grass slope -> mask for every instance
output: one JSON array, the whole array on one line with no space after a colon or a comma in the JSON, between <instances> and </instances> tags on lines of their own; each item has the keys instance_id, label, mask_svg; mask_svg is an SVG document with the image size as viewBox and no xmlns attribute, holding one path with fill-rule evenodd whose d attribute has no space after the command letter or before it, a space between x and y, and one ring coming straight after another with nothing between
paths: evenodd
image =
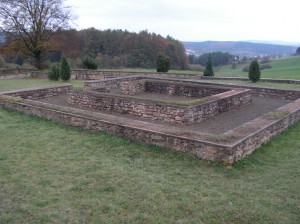
<instances>
[{"instance_id":1,"label":"grass slope","mask_svg":"<svg viewBox=\"0 0 300 224\"><path fill-rule=\"evenodd\" d=\"M169 151L156 147L146 146L103 133L93 133L79 129L61 125L35 117L27 116L0 108L0 223L298 223L300 216L299 208L300 194L300 159L299 122L288 131L282 134L233 167L223 167L179 153Z\"/></svg>"},{"instance_id":2,"label":"grass slope","mask_svg":"<svg viewBox=\"0 0 300 224\"><path fill-rule=\"evenodd\" d=\"M268 78L289 79L294 79L299 80L300 78L300 57L292 57L288 58L285 58L273 60L270 64L273 67L270 69L262 70L261 78ZM248 73L242 71L243 67L247 64L242 64L244 65L237 65L237 69L232 69L230 65L215 68L216 73L215 75L217 76L234 77L248 77Z\"/></svg>"}]
</instances>

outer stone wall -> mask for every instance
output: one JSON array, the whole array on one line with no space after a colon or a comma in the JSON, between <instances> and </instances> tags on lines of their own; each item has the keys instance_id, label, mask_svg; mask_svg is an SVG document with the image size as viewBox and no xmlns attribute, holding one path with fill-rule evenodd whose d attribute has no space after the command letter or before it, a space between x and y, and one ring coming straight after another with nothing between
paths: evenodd
<instances>
[{"instance_id":1,"label":"outer stone wall","mask_svg":"<svg viewBox=\"0 0 300 224\"><path fill-rule=\"evenodd\" d=\"M73 87L71 84L67 84L65 85L53 86L41 88L35 88L16 91L1 92L1 94L6 95L23 98L24 99L37 99L41 98L54 96L66 93L70 93L73 89Z\"/></svg>"},{"instance_id":2,"label":"outer stone wall","mask_svg":"<svg viewBox=\"0 0 300 224\"><path fill-rule=\"evenodd\" d=\"M191 154L199 158L221 162L227 164L231 164L250 154L256 148L266 142L276 135L287 129L291 125L300 119L300 99L278 109L274 113L281 114L281 116L273 116L269 115L258 118L230 131L226 132L224 136L233 136L232 141L227 142L226 140L222 141L214 142L212 135L211 140L202 140L201 136L193 137L193 134L188 137L183 137L182 134L177 134L176 131L168 130L167 131L160 127L160 131L155 131L151 125L144 126L144 124L138 125L119 123L107 121L103 118L97 116L91 112L85 112L81 110L59 107L52 108L52 106L44 103L35 102L30 100L23 100L23 102L17 102L4 96L0 98L0 106L24 112L25 114L35 115L62 123L91 130L103 130L124 137L147 144L152 144L178 151Z\"/></svg>"}]
</instances>

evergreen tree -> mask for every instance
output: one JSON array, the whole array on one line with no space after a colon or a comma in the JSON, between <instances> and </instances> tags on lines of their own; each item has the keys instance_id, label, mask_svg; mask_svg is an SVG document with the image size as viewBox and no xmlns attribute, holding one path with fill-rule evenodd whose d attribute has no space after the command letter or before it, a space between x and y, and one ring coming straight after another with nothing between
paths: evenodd
<instances>
[{"instance_id":1,"label":"evergreen tree","mask_svg":"<svg viewBox=\"0 0 300 224\"><path fill-rule=\"evenodd\" d=\"M170 59L162 54L160 53L159 52L157 59L156 65L157 69L157 72L168 72L168 71L170 68Z\"/></svg>"},{"instance_id":2,"label":"evergreen tree","mask_svg":"<svg viewBox=\"0 0 300 224\"><path fill-rule=\"evenodd\" d=\"M61 68L60 70L61 78L63 81L67 81L70 80L71 76L71 72L69 64L65 56L63 56L61 60Z\"/></svg>"},{"instance_id":3,"label":"evergreen tree","mask_svg":"<svg viewBox=\"0 0 300 224\"><path fill-rule=\"evenodd\" d=\"M57 65L53 65L49 71L48 78L49 79L54 81L58 81L60 78L60 71L58 66Z\"/></svg>"},{"instance_id":4,"label":"evergreen tree","mask_svg":"<svg viewBox=\"0 0 300 224\"><path fill-rule=\"evenodd\" d=\"M296 55L300 55L300 48L299 46L296 50Z\"/></svg>"},{"instance_id":5,"label":"evergreen tree","mask_svg":"<svg viewBox=\"0 0 300 224\"><path fill-rule=\"evenodd\" d=\"M260 76L261 74L258 62L256 61L258 60L253 60L250 65L248 75L249 79L253 82L256 82L260 80Z\"/></svg>"},{"instance_id":6,"label":"evergreen tree","mask_svg":"<svg viewBox=\"0 0 300 224\"><path fill-rule=\"evenodd\" d=\"M203 76L214 76L214 73L212 64L211 59L211 55L209 55L207 63L205 70L203 74L205 75Z\"/></svg>"}]
</instances>

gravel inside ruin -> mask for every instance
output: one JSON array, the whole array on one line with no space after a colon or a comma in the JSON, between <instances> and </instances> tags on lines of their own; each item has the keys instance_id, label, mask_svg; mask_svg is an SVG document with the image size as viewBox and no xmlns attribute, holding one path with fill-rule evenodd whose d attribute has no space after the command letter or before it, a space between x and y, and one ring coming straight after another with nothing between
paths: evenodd
<instances>
[{"instance_id":1,"label":"gravel inside ruin","mask_svg":"<svg viewBox=\"0 0 300 224\"><path fill-rule=\"evenodd\" d=\"M192 124L186 125L178 125L160 121L155 121L135 116L128 114L121 114L112 112L104 111L99 111L90 108L73 105L67 103L68 95L64 94L65 95L60 95L37 100L38 101L57 105L80 109L84 109L88 111L94 111L104 114L110 114L115 115L119 117L121 116L132 119L144 121L151 123L163 124L167 126L180 128L183 130L185 130L215 134L220 134L239 126L247 122L259 117L280 107L292 101L277 98L263 97L252 97L252 102L251 104L235 110L222 113L216 116L203 121L199 123Z\"/></svg>"}]
</instances>

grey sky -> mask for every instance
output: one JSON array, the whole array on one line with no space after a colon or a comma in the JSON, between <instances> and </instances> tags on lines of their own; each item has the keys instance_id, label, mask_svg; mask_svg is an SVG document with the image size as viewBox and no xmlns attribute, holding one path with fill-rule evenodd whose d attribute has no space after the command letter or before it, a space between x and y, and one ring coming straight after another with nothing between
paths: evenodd
<instances>
[{"instance_id":1,"label":"grey sky","mask_svg":"<svg viewBox=\"0 0 300 224\"><path fill-rule=\"evenodd\" d=\"M241 1L235 0L139 0L67 0L66 3L72 7L74 14L78 16L76 23L78 29L93 27L103 30L106 29L119 29L137 32L148 29L147 30L164 36L169 35L182 41L224 40L277 40L289 42L300 42L300 28L298 16L300 4L298 0L272 1L262 0Z\"/></svg>"}]
</instances>

